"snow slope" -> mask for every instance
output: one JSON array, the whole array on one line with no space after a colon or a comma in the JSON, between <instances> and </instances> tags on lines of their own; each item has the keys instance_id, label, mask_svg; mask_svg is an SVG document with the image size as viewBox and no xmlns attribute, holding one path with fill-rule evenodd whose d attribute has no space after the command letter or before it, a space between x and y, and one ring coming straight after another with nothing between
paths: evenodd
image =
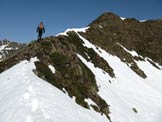
<instances>
[{"instance_id":1,"label":"snow slope","mask_svg":"<svg viewBox=\"0 0 162 122\"><path fill-rule=\"evenodd\" d=\"M96 78L98 86L100 86L99 93L102 98L104 98L110 106L110 112L111 112L110 116L112 121L115 122L162 122L162 93L161 95L162 89L162 81L161 83L162 70L160 70L151 65L147 60L138 62L136 61L138 66L142 69L143 69L147 76L147 78L143 79L140 77L128 67L125 63L121 62L119 58L115 56L112 56L102 49L92 44L87 40L82 37L82 36L78 34L78 35L84 42L84 46L89 47L87 48L92 48L103 58L107 61L114 70L115 75L116 73L116 78L112 78L107 74L103 73L103 70L95 67L94 66L91 62L87 62L82 56L78 55L78 56L87 67L89 67L94 74ZM132 56L136 54L139 55L133 51L129 51L129 52ZM109 81L113 82L110 85ZM77 33L77 32L74 28L73 30ZM159 67L162 69L160 66Z\"/></svg>"},{"instance_id":2,"label":"snow slope","mask_svg":"<svg viewBox=\"0 0 162 122\"><path fill-rule=\"evenodd\" d=\"M36 58L29 61L24 61L18 64L6 71L0 74L0 122L108 122L107 118L92 110L89 110L82 107L75 103L74 99L72 99L61 91L60 90L39 78L34 74L32 70L36 68L33 62L36 61Z\"/></svg>"},{"instance_id":3,"label":"snow slope","mask_svg":"<svg viewBox=\"0 0 162 122\"><path fill-rule=\"evenodd\" d=\"M94 74L97 81L97 83L99 87L99 94L110 106L110 113L111 111L110 117L113 122L162 122L162 87L162 83L161 79L162 73L162 67L155 63L159 68L160 66L160 70L156 68L146 60L149 58L145 58L145 61L135 61L140 68L144 71L147 76L146 80L140 77L125 64L126 63L121 62L119 58L111 55L99 47L95 45L94 45L84 38L77 32L81 32L79 31L85 32L87 28L83 28L81 29L70 29L70 31L75 31L78 35L83 41L85 46L89 48L93 48L99 55L101 57L105 59L110 65L113 69L116 76L116 78L111 78L107 73L105 74L102 69L96 68L91 62L87 62L82 56L78 55L78 56L82 61ZM120 46L133 56L138 56L143 57L139 55L134 51L130 51L121 45ZM67 35L65 30L65 33L60 33L66 35Z\"/></svg>"}]
</instances>

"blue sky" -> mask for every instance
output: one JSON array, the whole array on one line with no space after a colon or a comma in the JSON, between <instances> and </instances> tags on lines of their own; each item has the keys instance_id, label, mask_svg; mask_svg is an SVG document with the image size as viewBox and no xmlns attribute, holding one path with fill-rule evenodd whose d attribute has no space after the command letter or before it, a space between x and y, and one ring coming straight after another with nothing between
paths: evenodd
<instances>
[{"instance_id":1,"label":"blue sky","mask_svg":"<svg viewBox=\"0 0 162 122\"><path fill-rule=\"evenodd\" d=\"M43 21L46 29L46 33L42 36L50 36L55 35L69 28L84 27L86 26L104 12L110 11L119 15L120 16L128 18L135 18L140 20L157 19L162 17L162 0L0 0L0 39L8 39L13 41L22 42L29 42L33 40L37 39L36 28L40 21Z\"/></svg>"}]
</instances>

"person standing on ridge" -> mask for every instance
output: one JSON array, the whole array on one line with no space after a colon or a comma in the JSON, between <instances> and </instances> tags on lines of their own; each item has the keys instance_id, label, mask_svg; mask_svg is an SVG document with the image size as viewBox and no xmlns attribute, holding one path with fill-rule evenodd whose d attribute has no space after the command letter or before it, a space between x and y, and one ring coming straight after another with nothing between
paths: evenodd
<instances>
[{"instance_id":1,"label":"person standing on ridge","mask_svg":"<svg viewBox=\"0 0 162 122\"><path fill-rule=\"evenodd\" d=\"M41 23L40 21L40 23L37 28L38 38L38 43L42 38L42 34L45 33L45 28L42 21Z\"/></svg>"}]
</instances>

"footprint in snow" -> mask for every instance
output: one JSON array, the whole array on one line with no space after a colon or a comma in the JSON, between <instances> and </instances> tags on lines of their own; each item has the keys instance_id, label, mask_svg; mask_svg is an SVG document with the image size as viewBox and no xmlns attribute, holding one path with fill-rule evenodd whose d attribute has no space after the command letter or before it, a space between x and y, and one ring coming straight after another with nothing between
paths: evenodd
<instances>
[{"instance_id":1,"label":"footprint in snow","mask_svg":"<svg viewBox=\"0 0 162 122\"><path fill-rule=\"evenodd\" d=\"M31 116L29 115L28 117L27 115L26 122L34 122Z\"/></svg>"},{"instance_id":2,"label":"footprint in snow","mask_svg":"<svg viewBox=\"0 0 162 122\"><path fill-rule=\"evenodd\" d=\"M39 105L39 103L38 99L32 99L31 103L32 101L32 112L34 112L38 109Z\"/></svg>"},{"instance_id":3,"label":"footprint in snow","mask_svg":"<svg viewBox=\"0 0 162 122\"><path fill-rule=\"evenodd\" d=\"M50 118L49 114L45 113L43 113L44 118L46 119L50 119Z\"/></svg>"},{"instance_id":4,"label":"footprint in snow","mask_svg":"<svg viewBox=\"0 0 162 122\"><path fill-rule=\"evenodd\" d=\"M28 91L31 92L33 92L33 87L29 85L28 87Z\"/></svg>"},{"instance_id":5,"label":"footprint in snow","mask_svg":"<svg viewBox=\"0 0 162 122\"><path fill-rule=\"evenodd\" d=\"M23 97L25 100L29 100L30 98L30 93L26 92L23 96Z\"/></svg>"}]
</instances>

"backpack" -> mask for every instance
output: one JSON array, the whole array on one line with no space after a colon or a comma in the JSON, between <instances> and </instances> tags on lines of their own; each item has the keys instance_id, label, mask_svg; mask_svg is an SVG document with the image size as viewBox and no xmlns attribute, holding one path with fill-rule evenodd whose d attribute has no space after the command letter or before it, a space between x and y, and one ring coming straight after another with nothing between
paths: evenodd
<instances>
[{"instance_id":1,"label":"backpack","mask_svg":"<svg viewBox=\"0 0 162 122\"><path fill-rule=\"evenodd\" d=\"M38 28L39 26L39 29L42 29L43 31L44 25L43 24L39 24Z\"/></svg>"}]
</instances>

